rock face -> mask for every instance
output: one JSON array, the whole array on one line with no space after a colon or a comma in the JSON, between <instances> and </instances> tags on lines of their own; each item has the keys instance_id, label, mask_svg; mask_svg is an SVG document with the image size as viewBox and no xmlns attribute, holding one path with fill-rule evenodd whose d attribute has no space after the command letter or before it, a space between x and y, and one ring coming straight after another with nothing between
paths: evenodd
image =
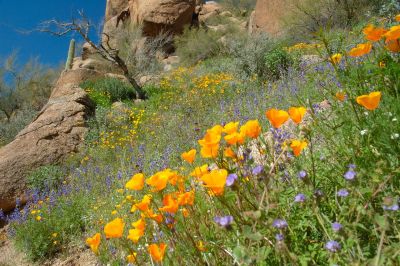
<instances>
[{"instance_id":1,"label":"rock face","mask_svg":"<svg viewBox=\"0 0 400 266\"><path fill-rule=\"evenodd\" d=\"M161 32L169 32L173 34L177 34L181 33L186 25L191 25L193 15L196 5L197 4L202 2L198 0L118 0L108 0L106 10L105 23L103 31L108 34L114 39L118 37L119 28L129 23L134 26L138 25L142 25L143 29L143 35L146 37L152 37L156 36ZM109 43L116 44L113 40Z\"/></svg>"},{"instance_id":2,"label":"rock face","mask_svg":"<svg viewBox=\"0 0 400 266\"><path fill-rule=\"evenodd\" d=\"M195 0L134 0L131 9L131 18L134 24L143 24L143 32L145 36L155 36L164 31L170 32L175 34L183 32L184 26L192 23L192 17L195 10L196 2Z\"/></svg>"},{"instance_id":3,"label":"rock face","mask_svg":"<svg viewBox=\"0 0 400 266\"><path fill-rule=\"evenodd\" d=\"M129 0L107 0L105 18L105 22L107 22L108 21L114 17L118 16L124 9L126 9L129 3Z\"/></svg>"},{"instance_id":4,"label":"rock face","mask_svg":"<svg viewBox=\"0 0 400 266\"><path fill-rule=\"evenodd\" d=\"M205 22L209 19L218 15L221 13L222 7L217 2L213 1L209 1L207 2L201 6L201 9L199 14L199 18L200 22Z\"/></svg>"},{"instance_id":5,"label":"rock face","mask_svg":"<svg viewBox=\"0 0 400 266\"><path fill-rule=\"evenodd\" d=\"M282 33L282 19L287 13L290 9L290 0L257 0L255 11L252 15L250 21L249 25L249 29L250 33L266 33L273 36L276 36Z\"/></svg>"},{"instance_id":6,"label":"rock face","mask_svg":"<svg viewBox=\"0 0 400 266\"><path fill-rule=\"evenodd\" d=\"M0 149L0 209L7 211L14 209L17 197L24 203L27 199L24 190L26 189L25 178L28 173L32 170L43 165L56 163L61 161L69 154L77 151L87 130L85 126L85 121L88 115L92 112L94 107L90 101L86 92L79 88L78 84L85 80L97 77L101 75L99 72L86 69L81 69L64 72L59 79L54 89L48 102L43 108L34 121L18 134L15 140Z\"/></svg>"}]
</instances>

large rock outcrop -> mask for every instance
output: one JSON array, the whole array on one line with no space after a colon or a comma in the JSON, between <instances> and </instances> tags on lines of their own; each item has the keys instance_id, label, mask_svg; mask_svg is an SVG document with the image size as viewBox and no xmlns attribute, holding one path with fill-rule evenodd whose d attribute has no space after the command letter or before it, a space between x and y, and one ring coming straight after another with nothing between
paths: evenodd
<instances>
[{"instance_id":1,"label":"large rock outcrop","mask_svg":"<svg viewBox=\"0 0 400 266\"><path fill-rule=\"evenodd\" d=\"M282 19L286 16L291 9L290 0L257 0L255 10L252 14L249 25L249 29L250 33L266 33L272 36L276 36L282 33L283 27L282 23Z\"/></svg>"},{"instance_id":2,"label":"large rock outcrop","mask_svg":"<svg viewBox=\"0 0 400 266\"><path fill-rule=\"evenodd\" d=\"M118 42L114 39L118 39L122 28L129 24L132 26L142 25L143 31L143 35L146 37L152 37L156 36L162 32L168 32L172 34L178 34L182 32L185 26L191 24L196 5L202 2L198 0L108 0L107 3L105 22L103 32L111 36L110 44L114 45ZM106 37L103 37L104 42Z\"/></svg>"},{"instance_id":3,"label":"large rock outcrop","mask_svg":"<svg viewBox=\"0 0 400 266\"><path fill-rule=\"evenodd\" d=\"M0 149L0 209L8 211L14 208L16 203L16 199L20 199L23 204L28 199L24 193L26 189L26 184L25 179L27 174L34 169L41 166L49 164L53 164L61 161L72 152L77 152L87 130L85 126L85 121L88 115L93 112L93 106L85 91L78 86L82 81L101 76L100 72L88 69L79 69L64 72L58 80L54 89L48 102L37 116L34 121L18 134L15 140Z\"/></svg>"},{"instance_id":4,"label":"large rock outcrop","mask_svg":"<svg viewBox=\"0 0 400 266\"><path fill-rule=\"evenodd\" d=\"M195 0L137 0L132 2L131 15L132 21L136 24L143 24L143 34L146 36L155 36L163 31L170 32L175 34L183 32L184 26L192 23L192 17L195 10L196 2Z\"/></svg>"}]
</instances>

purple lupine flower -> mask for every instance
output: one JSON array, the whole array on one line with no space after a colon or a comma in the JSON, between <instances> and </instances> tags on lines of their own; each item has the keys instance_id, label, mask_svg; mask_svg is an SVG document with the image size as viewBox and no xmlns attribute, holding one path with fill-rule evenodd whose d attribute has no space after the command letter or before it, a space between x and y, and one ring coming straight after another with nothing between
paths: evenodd
<instances>
[{"instance_id":1,"label":"purple lupine flower","mask_svg":"<svg viewBox=\"0 0 400 266\"><path fill-rule=\"evenodd\" d=\"M231 187L238 178L237 174L233 173L234 174L229 174L226 181L226 186L230 187L230 185Z\"/></svg>"},{"instance_id":2,"label":"purple lupine flower","mask_svg":"<svg viewBox=\"0 0 400 266\"><path fill-rule=\"evenodd\" d=\"M340 189L337 193L338 196L341 197L347 197L349 195L349 191L348 193L347 189Z\"/></svg>"},{"instance_id":3,"label":"purple lupine flower","mask_svg":"<svg viewBox=\"0 0 400 266\"><path fill-rule=\"evenodd\" d=\"M301 194L297 194L295 197L294 202L301 203L305 201L306 200L306 196L304 194L300 193Z\"/></svg>"},{"instance_id":4,"label":"purple lupine flower","mask_svg":"<svg viewBox=\"0 0 400 266\"><path fill-rule=\"evenodd\" d=\"M222 216L220 217L218 216L214 218L214 221L218 224L223 227L227 227L231 225L233 221L233 217L231 216Z\"/></svg>"},{"instance_id":5,"label":"purple lupine flower","mask_svg":"<svg viewBox=\"0 0 400 266\"><path fill-rule=\"evenodd\" d=\"M356 178L356 172L352 170L354 169L349 169L344 175L344 177L345 179L350 181L354 180L355 176Z\"/></svg>"},{"instance_id":6,"label":"purple lupine flower","mask_svg":"<svg viewBox=\"0 0 400 266\"><path fill-rule=\"evenodd\" d=\"M343 226L338 222L335 222L331 224L332 228L333 231L338 232L342 229Z\"/></svg>"},{"instance_id":7,"label":"purple lupine flower","mask_svg":"<svg viewBox=\"0 0 400 266\"><path fill-rule=\"evenodd\" d=\"M282 229L288 227L288 225L286 221L287 220L281 219L275 219L273 222L272 226L275 228L280 229Z\"/></svg>"},{"instance_id":8,"label":"purple lupine flower","mask_svg":"<svg viewBox=\"0 0 400 266\"><path fill-rule=\"evenodd\" d=\"M337 241L331 240L329 241L325 244L325 248L330 252L334 253L339 251L341 248L341 246Z\"/></svg>"},{"instance_id":9,"label":"purple lupine flower","mask_svg":"<svg viewBox=\"0 0 400 266\"><path fill-rule=\"evenodd\" d=\"M394 204L390 206L388 206L384 205L383 208L383 210L392 211L397 211L399 210L399 206L398 204Z\"/></svg>"},{"instance_id":10,"label":"purple lupine flower","mask_svg":"<svg viewBox=\"0 0 400 266\"><path fill-rule=\"evenodd\" d=\"M284 240L284 235L279 233L280 234L276 234L275 237L276 240L279 241L279 242Z\"/></svg>"},{"instance_id":11,"label":"purple lupine flower","mask_svg":"<svg viewBox=\"0 0 400 266\"><path fill-rule=\"evenodd\" d=\"M298 174L298 178L302 180L305 180L303 179L307 176L307 172L305 170L301 170Z\"/></svg>"},{"instance_id":12,"label":"purple lupine flower","mask_svg":"<svg viewBox=\"0 0 400 266\"><path fill-rule=\"evenodd\" d=\"M254 167L252 171L252 174L256 176L262 173L263 169L263 166L261 165L257 165L259 166Z\"/></svg>"}]
</instances>

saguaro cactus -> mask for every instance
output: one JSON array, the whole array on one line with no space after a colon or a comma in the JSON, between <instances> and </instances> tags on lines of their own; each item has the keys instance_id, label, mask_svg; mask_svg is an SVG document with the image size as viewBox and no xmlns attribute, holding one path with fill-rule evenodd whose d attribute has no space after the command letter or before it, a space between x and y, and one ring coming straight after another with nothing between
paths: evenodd
<instances>
[{"instance_id":1,"label":"saguaro cactus","mask_svg":"<svg viewBox=\"0 0 400 266\"><path fill-rule=\"evenodd\" d=\"M70 70L72 67L73 59L75 55L75 41L73 38L70 42L68 53L68 55L66 63L65 70Z\"/></svg>"}]
</instances>

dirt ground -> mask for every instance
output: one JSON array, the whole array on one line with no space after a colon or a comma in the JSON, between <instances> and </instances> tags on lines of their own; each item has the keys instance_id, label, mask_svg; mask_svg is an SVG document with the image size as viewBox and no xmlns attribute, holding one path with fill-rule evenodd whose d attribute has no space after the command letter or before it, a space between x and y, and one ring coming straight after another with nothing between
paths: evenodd
<instances>
[{"instance_id":1,"label":"dirt ground","mask_svg":"<svg viewBox=\"0 0 400 266\"><path fill-rule=\"evenodd\" d=\"M12 242L9 238L6 231L6 227L0 229L0 266L39 266L39 264L33 263L28 261L23 253L16 250ZM69 256L64 256L40 263L40 265L50 266L98 266L100 265L97 260L93 253L88 249L81 250L77 249L70 252Z\"/></svg>"}]
</instances>

